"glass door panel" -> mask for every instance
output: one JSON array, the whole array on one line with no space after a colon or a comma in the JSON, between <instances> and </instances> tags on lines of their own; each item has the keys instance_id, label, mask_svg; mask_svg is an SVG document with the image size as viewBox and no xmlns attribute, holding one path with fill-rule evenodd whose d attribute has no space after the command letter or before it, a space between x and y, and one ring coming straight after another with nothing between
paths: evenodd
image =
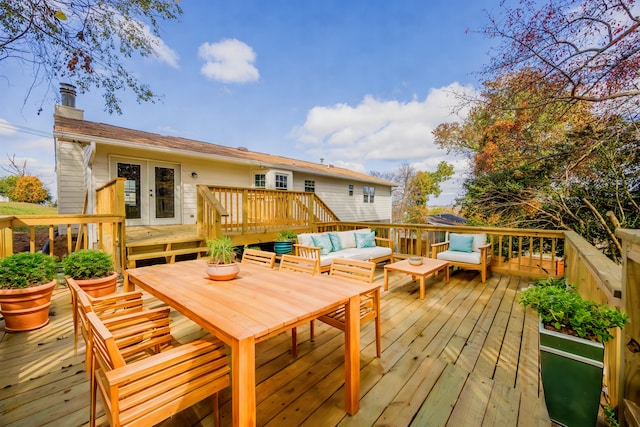
<instances>
[{"instance_id":1,"label":"glass door panel","mask_svg":"<svg viewBox=\"0 0 640 427\"><path fill-rule=\"evenodd\" d=\"M154 174L155 182L155 218L158 219L175 218L175 169L173 168L156 166Z\"/></svg>"}]
</instances>

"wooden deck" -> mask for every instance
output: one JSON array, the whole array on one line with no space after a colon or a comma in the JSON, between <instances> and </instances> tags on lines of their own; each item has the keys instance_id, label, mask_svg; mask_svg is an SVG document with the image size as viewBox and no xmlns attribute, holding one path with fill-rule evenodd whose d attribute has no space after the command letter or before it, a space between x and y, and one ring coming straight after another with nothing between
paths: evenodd
<instances>
[{"instance_id":1,"label":"wooden deck","mask_svg":"<svg viewBox=\"0 0 640 427\"><path fill-rule=\"evenodd\" d=\"M550 426L539 385L537 319L535 313L523 310L516 302L516 291L527 284L526 279L494 274L483 284L475 272L457 272L446 286L441 280L428 279L425 300L418 299L418 284L402 273L390 273L390 289L382 294L382 358L375 358L375 335L373 321L362 328L361 379L361 410L353 417L344 412L343 333L317 321L315 342L309 342L308 327L298 329L299 355L295 358L290 355L290 335L282 334L259 344L256 353L257 379L258 425L267 426ZM78 355L73 355L73 336L68 289L60 286L53 295L51 324L37 331L17 334L5 334L0 320L0 426L71 426L88 425L89 386L84 365L84 345L80 344ZM210 402L203 402L164 422L163 426L212 426ZM184 342L203 336L206 332L173 311L172 332L177 341ZM230 390L224 390L220 400L223 426L231 425ZM375 279L382 285L383 272L380 265ZM102 415L98 425L106 425L106 418ZM147 305L160 305L149 297Z\"/></svg>"}]
</instances>

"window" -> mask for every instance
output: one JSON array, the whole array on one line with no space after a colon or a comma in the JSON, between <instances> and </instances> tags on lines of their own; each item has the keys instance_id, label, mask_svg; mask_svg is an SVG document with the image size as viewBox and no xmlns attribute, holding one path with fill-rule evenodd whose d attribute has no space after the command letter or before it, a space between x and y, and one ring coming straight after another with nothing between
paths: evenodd
<instances>
[{"instance_id":1,"label":"window","mask_svg":"<svg viewBox=\"0 0 640 427\"><path fill-rule=\"evenodd\" d=\"M314 193L315 191L315 181L313 180L305 180L304 187L304 191Z\"/></svg>"},{"instance_id":2,"label":"window","mask_svg":"<svg viewBox=\"0 0 640 427\"><path fill-rule=\"evenodd\" d=\"M363 188L363 202L366 203L374 203L375 191L375 187L371 187L365 186Z\"/></svg>"},{"instance_id":3,"label":"window","mask_svg":"<svg viewBox=\"0 0 640 427\"><path fill-rule=\"evenodd\" d=\"M254 177L254 187L257 188L266 188L266 175L264 174L255 174Z\"/></svg>"},{"instance_id":4,"label":"window","mask_svg":"<svg viewBox=\"0 0 640 427\"><path fill-rule=\"evenodd\" d=\"M283 174L276 174L275 177L275 189L278 190L288 190L288 176Z\"/></svg>"},{"instance_id":5,"label":"window","mask_svg":"<svg viewBox=\"0 0 640 427\"><path fill-rule=\"evenodd\" d=\"M352 184L351 183L348 187L348 194L349 196L353 196L354 194L354 185Z\"/></svg>"}]
</instances>

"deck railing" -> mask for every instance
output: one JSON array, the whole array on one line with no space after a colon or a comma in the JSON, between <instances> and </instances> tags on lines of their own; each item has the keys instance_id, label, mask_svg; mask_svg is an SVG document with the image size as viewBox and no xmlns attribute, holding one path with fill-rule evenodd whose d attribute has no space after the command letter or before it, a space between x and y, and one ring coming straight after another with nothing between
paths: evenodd
<instances>
[{"instance_id":1,"label":"deck railing","mask_svg":"<svg viewBox=\"0 0 640 427\"><path fill-rule=\"evenodd\" d=\"M121 244L124 240L124 217L116 215L106 215L90 214L80 215L67 214L63 215L21 215L0 217L0 235L2 239L0 257L5 257L14 253L13 240L13 231L17 228L24 228L29 236L29 252L40 252L43 248L36 246L36 229L48 229L48 243L46 247L46 252L53 256L56 252L56 248L61 239L55 239L58 234L66 236L63 245L63 252L70 253L82 249L89 249L91 245L88 238L88 227L96 226L97 248L113 255L115 266L120 271L124 261Z\"/></svg>"},{"instance_id":2,"label":"deck railing","mask_svg":"<svg viewBox=\"0 0 640 427\"><path fill-rule=\"evenodd\" d=\"M285 229L301 230L306 229L312 229L317 222L339 221L337 217L326 204L313 193L305 192L269 190L265 189L212 186L198 186L198 217L199 233L207 238L211 238L224 234L244 235L249 234L264 234L264 241L273 240L279 231Z\"/></svg>"},{"instance_id":3,"label":"deck railing","mask_svg":"<svg viewBox=\"0 0 640 427\"><path fill-rule=\"evenodd\" d=\"M625 400L627 414L635 411L636 416L639 412L640 398L640 230L618 229L615 234L622 242L623 253L622 282L622 293L623 307L629 316L630 322L624 330L620 339L623 346L620 353L621 365L619 376L621 384L620 393ZM629 425L637 425L637 419L635 424L629 423Z\"/></svg>"}]
</instances>

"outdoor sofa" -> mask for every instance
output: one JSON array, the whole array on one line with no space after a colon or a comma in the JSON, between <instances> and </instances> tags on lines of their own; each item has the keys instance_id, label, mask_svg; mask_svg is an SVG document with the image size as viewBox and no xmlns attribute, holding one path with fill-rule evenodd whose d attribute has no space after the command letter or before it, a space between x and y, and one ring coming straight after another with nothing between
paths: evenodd
<instances>
[{"instance_id":1,"label":"outdoor sofa","mask_svg":"<svg viewBox=\"0 0 640 427\"><path fill-rule=\"evenodd\" d=\"M296 255L311 258L318 260L318 271L325 272L330 271L332 259L341 258L376 262L391 261L393 252L391 239L376 237L374 232L369 228L355 230L317 233L302 233L297 235L297 242L294 247Z\"/></svg>"}]
</instances>

